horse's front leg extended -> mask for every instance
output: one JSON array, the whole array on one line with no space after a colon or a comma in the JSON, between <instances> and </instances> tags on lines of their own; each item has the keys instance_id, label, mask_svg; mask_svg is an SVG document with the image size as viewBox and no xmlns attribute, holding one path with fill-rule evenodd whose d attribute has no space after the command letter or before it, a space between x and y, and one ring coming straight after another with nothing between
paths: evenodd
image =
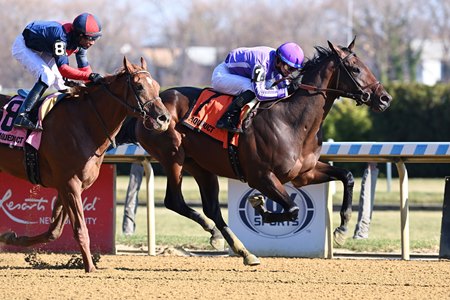
<instances>
[{"instance_id":1,"label":"horse's front leg extended","mask_svg":"<svg viewBox=\"0 0 450 300\"><path fill-rule=\"evenodd\" d=\"M342 177L337 179L342 180L344 189L343 194L343 202L341 207L340 214L341 221L340 226L335 229L334 234L334 239L337 245L344 245L345 241L348 230L348 224L350 220L352 211L352 199L353 195L354 179L352 174L349 170L340 169L342 172Z\"/></svg>"},{"instance_id":2,"label":"horse's front leg extended","mask_svg":"<svg viewBox=\"0 0 450 300\"><path fill-rule=\"evenodd\" d=\"M340 212L340 217L341 219L340 226L335 229L334 234L334 239L337 245L344 245L348 229L348 224L351 218L352 208L352 203L354 180L352 173L348 170L329 165L329 164L318 161L315 168L309 172L300 176L291 182L298 187L311 184L318 184L336 180L343 182L343 200Z\"/></svg>"}]
</instances>

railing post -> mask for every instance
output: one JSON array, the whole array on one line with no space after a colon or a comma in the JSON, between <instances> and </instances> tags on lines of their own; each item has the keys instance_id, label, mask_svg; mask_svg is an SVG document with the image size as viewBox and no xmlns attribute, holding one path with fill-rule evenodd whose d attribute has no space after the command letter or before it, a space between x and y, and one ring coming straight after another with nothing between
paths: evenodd
<instances>
[{"instance_id":1,"label":"railing post","mask_svg":"<svg viewBox=\"0 0 450 300\"><path fill-rule=\"evenodd\" d=\"M450 177L446 176L445 179L445 186L443 206L440 241L439 258L450 259Z\"/></svg>"},{"instance_id":2,"label":"railing post","mask_svg":"<svg viewBox=\"0 0 450 300\"><path fill-rule=\"evenodd\" d=\"M328 183L325 183L326 195L326 214L325 218L326 224L325 223L326 237L326 253L325 257L329 259L333 259L333 194L330 188L330 182L326 182Z\"/></svg>"},{"instance_id":3,"label":"railing post","mask_svg":"<svg viewBox=\"0 0 450 300\"><path fill-rule=\"evenodd\" d=\"M142 161L145 172L147 191L146 195L147 201L147 228L148 250L148 255L152 256L156 255L156 248L155 225L155 213L154 190L154 173L150 161L146 159Z\"/></svg>"},{"instance_id":4,"label":"railing post","mask_svg":"<svg viewBox=\"0 0 450 300\"><path fill-rule=\"evenodd\" d=\"M401 225L401 239L402 255L402 259L406 260L410 260L410 252L409 229L409 213L408 190L408 175L406 167L403 160L399 159L396 163L399 175L400 183L400 203Z\"/></svg>"}]
</instances>

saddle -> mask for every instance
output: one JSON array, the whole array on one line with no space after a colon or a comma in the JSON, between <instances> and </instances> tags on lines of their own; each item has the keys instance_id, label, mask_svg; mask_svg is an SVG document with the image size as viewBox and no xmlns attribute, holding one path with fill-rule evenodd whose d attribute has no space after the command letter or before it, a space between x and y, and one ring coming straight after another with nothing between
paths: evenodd
<instances>
[{"instance_id":1,"label":"saddle","mask_svg":"<svg viewBox=\"0 0 450 300\"><path fill-rule=\"evenodd\" d=\"M238 151L239 133L228 132L227 130L216 127L216 123L232 103L234 96L219 93L211 89L205 88L195 101L188 112L181 121L181 123L191 129L205 134L217 140L222 142L223 148L227 149L230 163L236 175L243 182L247 182L242 172L238 155ZM257 112L253 109L259 105L259 101L255 99L245 105L241 110L239 125L244 131L249 125L253 117Z\"/></svg>"},{"instance_id":2,"label":"saddle","mask_svg":"<svg viewBox=\"0 0 450 300\"><path fill-rule=\"evenodd\" d=\"M223 148L228 148L229 143L230 144L238 147L239 134L233 134L231 140L227 130L216 127L216 123L227 110L228 106L232 103L234 96L226 94L219 93L209 88L205 88L192 105L190 109L181 121L181 123L191 129L205 134L223 143ZM244 130L249 124L254 115L251 113L255 107L260 103L256 99L246 104L242 109L239 122Z\"/></svg>"}]
</instances>

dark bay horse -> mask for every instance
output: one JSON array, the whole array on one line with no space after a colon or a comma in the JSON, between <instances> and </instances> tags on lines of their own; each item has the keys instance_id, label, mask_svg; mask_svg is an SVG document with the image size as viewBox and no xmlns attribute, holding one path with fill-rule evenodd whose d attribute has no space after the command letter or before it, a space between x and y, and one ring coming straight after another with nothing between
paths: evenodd
<instances>
[{"instance_id":1,"label":"dark bay horse","mask_svg":"<svg viewBox=\"0 0 450 300\"><path fill-rule=\"evenodd\" d=\"M65 222L69 218L72 225L74 236L80 247L86 272L91 272L95 270L90 250L90 241L84 217L81 193L92 185L97 178L106 150L118 132L127 115L138 117L139 122L143 127L159 132L168 129L170 115L159 97L160 87L147 70L146 62L141 57L141 66L132 64L124 57L122 70L113 75L105 77L98 85L76 88L57 104L44 120L41 145L38 151L42 186L56 188L58 195L52 214L52 222L49 227L48 231L36 236L19 236L14 232L3 233L0 237L0 242L12 245L27 246L39 243L46 243L56 239L61 235ZM23 179L27 179L24 163L24 150L17 148L12 148L0 143L0 171L9 173ZM3 95L0 99L6 99Z\"/></svg>"},{"instance_id":2,"label":"dark bay horse","mask_svg":"<svg viewBox=\"0 0 450 300\"><path fill-rule=\"evenodd\" d=\"M352 195L354 182L353 175L347 170L332 166L319 160L322 142L321 126L336 99L340 96L353 98L359 104L367 104L373 111L383 112L390 104L392 98L369 69L352 50L354 46L354 39L348 47L336 46L329 42L329 49L316 46L317 54L305 63L302 73L300 88L290 97L276 103L262 103L258 109L258 113L240 136L238 149L238 153L243 177L250 187L256 189L264 195L280 204L284 209L283 213L272 213L266 210L261 203L252 204L263 217L264 222L294 220L298 217L299 208L289 196L283 185L289 181L296 187L338 180L344 184L343 200L340 213L341 221L340 225L334 232L335 241L340 244L344 243L347 226L351 216ZM172 117L169 129L162 134L148 130L138 123L135 129L137 140L150 154L160 162L167 174L167 186L165 200L166 207L199 223L204 229L212 234L211 243L216 248L224 238L235 252L244 258L244 263L250 265L260 264L258 258L249 252L228 227L221 215L218 199L219 188L217 175L225 177L239 179L233 170L227 150L223 148L222 143L178 123L188 111L194 100L199 96L201 89L190 87L177 87L165 91L159 94ZM208 218L187 206L183 198L181 187L183 170L188 171L195 179L199 186L204 212Z\"/></svg>"}]
</instances>

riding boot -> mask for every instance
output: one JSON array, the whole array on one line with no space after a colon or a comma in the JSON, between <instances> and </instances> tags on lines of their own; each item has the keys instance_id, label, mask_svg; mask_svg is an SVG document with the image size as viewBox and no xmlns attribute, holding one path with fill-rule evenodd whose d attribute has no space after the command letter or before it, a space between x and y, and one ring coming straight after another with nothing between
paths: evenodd
<instances>
[{"instance_id":1,"label":"riding boot","mask_svg":"<svg viewBox=\"0 0 450 300\"><path fill-rule=\"evenodd\" d=\"M255 98L254 91L248 90L235 97L232 103L227 110L218 121L216 125L217 128L222 128L228 131L241 133L243 130L237 127L240 119L241 108L246 104Z\"/></svg>"},{"instance_id":2,"label":"riding boot","mask_svg":"<svg viewBox=\"0 0 450 300\"><path fill-rule=\"evenodd\" d=\"M29 118L29 114L32 109L48 87L47 85L40 80L38 80L34 86L29 92L26 98L19 109L18 114L14 122L14 126L28 129L33 130L43 130L38 124L34 124Z\"/></svg>"}]
</instances>

